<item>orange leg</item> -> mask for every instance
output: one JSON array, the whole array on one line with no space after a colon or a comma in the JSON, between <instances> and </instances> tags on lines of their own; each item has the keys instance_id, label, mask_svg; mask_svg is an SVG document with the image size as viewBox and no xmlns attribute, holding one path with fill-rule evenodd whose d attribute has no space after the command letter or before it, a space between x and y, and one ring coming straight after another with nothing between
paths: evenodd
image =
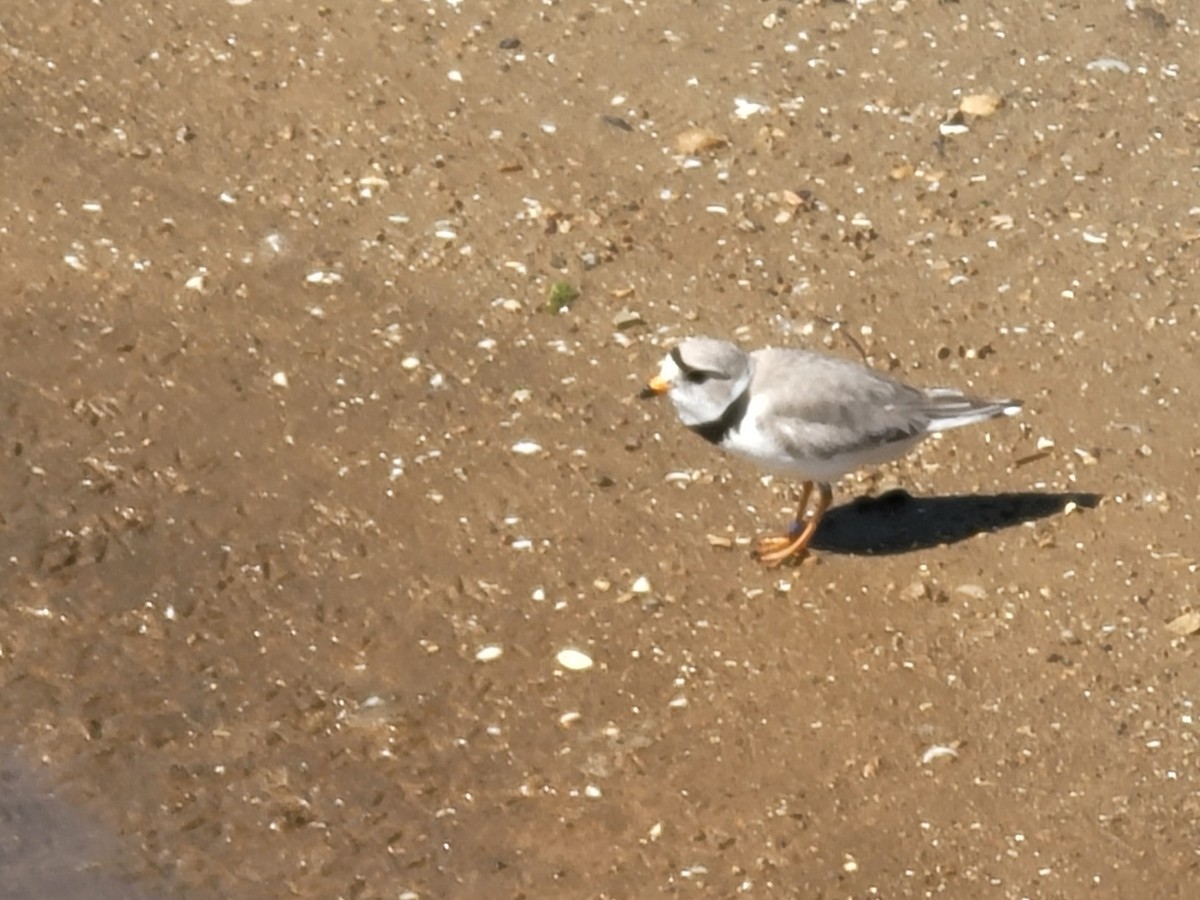
<instances>
[{"instance_id":1,"label":"orange leg","mask_svg":"<svg viewBox=\"0 0 1200 900\"><path fill-rule=\"evenodd\" d=\"M765 555L774 552L791 545L797 534L802 530L806 517L807 508L814 484L810 481L805 481L801 487L801 491L798 496L793 490L793 499L796 503L795 519L787 532L781 535L768 535L760 537L757 541L754 555L760 558Z\"/></svg>"},{"instance_id":2,"label":"orange leg","mask_svg":"<svg viewBox=\"0 0 1200 900\"><path fill-rule=\"evenodd\" d=\"M823 516L832 502L832 489L828 483L818 483L818 503L810 516L805 517L807 502L814 486L812 482L805 482L795 521L787 536L769 536L759 540L754 556L767 565L773 567L787 560L804 554Z\"/></svg>"}]
</instances>

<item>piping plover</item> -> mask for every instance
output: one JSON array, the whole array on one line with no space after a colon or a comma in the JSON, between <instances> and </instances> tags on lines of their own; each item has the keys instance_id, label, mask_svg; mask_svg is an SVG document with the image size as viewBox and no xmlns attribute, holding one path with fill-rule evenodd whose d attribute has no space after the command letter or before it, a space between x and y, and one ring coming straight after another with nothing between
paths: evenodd
<instances>
[{"instance_id":1,"label":"piping plover","mask_svg":"<svg viewBox=\"0 0 1200 900\"><path fill-rule=\"evenodd\" d=\"M856 469L900 458L930 434L1018 412L1022 405L1019 400L977 398L949 388L915 389L858 363L805 350L766 348L747 353L728 341L699 337L683 340L663 359L659 372L641 393L643 397L668 394L682 423L701 437L736 455L753 460L769 471L803 480L795 520L786 534L759 538L754 554L770 566L804 554L832 498L831 482ZM805 516L814 486L819 496L811 515Z\"/></svg>"}]
</instances>

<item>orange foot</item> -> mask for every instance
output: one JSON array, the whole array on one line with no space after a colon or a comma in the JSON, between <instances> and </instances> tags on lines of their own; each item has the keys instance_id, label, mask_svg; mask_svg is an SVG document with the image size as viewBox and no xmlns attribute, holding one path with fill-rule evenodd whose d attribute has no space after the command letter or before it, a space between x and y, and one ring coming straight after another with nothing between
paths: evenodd
<instances>
[{"instance_id":1,"label":"orange foot","mask_svg":"<svg viewBox=\"0 0 1200 900\"><path fill-rule=\"evenodd\" d=\"M772 535L759 538L753 556L769 567L774 567L790 559L803 557L822 518L832 500L832 491L828 484L822 483L818 485L819 495L816 507L803 523L801 519L805 512L805 507L813 486L811 482L805 482L795 524L787 535Z\"/></svg>"}]
</instances>

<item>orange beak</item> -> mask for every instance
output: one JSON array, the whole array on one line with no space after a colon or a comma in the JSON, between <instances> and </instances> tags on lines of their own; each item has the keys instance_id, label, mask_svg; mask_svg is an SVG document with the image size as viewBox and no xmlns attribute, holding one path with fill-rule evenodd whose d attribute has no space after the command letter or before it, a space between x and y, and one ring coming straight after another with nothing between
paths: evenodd
<instances>
[{"instance_id":1,"label":"orange beak","mask_svg":"<svg viewBox=\"0 0 1200 900\"><path fill-rule=\"evenodd\" d=\"M641 391L640 396L643 399L648 399L666 393L670 387L670 383L665 379L660 376L656 376L650 380L645 388Z\"/></svg>"}]
</instances>

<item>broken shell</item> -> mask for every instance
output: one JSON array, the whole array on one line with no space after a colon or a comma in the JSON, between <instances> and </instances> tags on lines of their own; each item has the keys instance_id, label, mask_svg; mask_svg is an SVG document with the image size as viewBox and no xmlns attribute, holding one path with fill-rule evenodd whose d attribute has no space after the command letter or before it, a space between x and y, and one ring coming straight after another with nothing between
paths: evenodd
<instances>
[{"instance_id":1,"label":"broken shell","mask_svg":"<svg viewBox=\"0 0 1200 900\"><path fill-rule=\"evenodd\" d=\"M1190 611L1179 616L1166 624L1167 630L1177 635L1184 636L1188 636L1200 632L1200 612L1196 611Z\"/></svg>"},{"instance_id":2,"label":"broken shell","mask_svg":"<svg viewBox=\"0 0 1200 900\"><path fill-rule=\"evenodd\" d=\"M511 449L515 453L522 455L532 455L541 452L544 447L535 441L529 440L521 440L514 444Z\"/></svg>"},{"instance_id":3,"label":"broken shell","mask_svg":"<svg viewBox=\"0 0 1200 900\"><path fill-rule=\"evenodd\" d=\"M965 96L962 100L959 107L960 111L966 114L981 117L985 117L993 115L1003 102L999 95L992 93L981 93Z\"/></svg>"},{"instance_id":4,"label":"broken shell","mask_svg":"<svg viewBox=\"0 0 1200 900\"><path fill-rule=\"evenodd\" d=\"M927 765L939 759L946 758L957 759L959 755L957 750L953 746L937 745L933 745L924 751L921 757L921 761L922 765Z\"/></svg>"}]
</instances>

